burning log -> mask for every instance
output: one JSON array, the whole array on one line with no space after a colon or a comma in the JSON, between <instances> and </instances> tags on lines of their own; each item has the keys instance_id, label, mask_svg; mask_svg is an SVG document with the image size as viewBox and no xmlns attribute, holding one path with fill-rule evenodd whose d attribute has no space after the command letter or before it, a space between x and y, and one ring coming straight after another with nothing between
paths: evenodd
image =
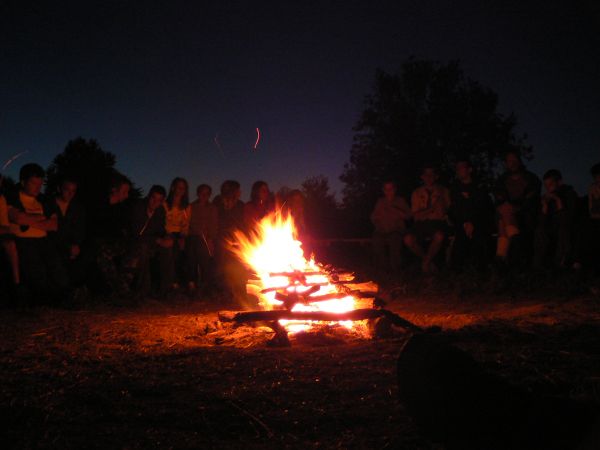
<instances>
[{"instance_id":1,"label":"burning log","mask_svg":"<svg viewBox=\"0 0 600 450\"><path fill-rule=\"evenodd\" d=\"M337 313L321 311L300 311L280 310L239 312L225 311L219 312L219 320L223 322L231 322L239 324L254 322L275 322L281 320L308 321L331 322L347 321L372 320L382 317L386 318L394 325L412 331L422 331L422 329L396 314L388 310L382 309L374 309L366 308L364 309L357 309L341 313Z\"/></svg>"}]
</instances>

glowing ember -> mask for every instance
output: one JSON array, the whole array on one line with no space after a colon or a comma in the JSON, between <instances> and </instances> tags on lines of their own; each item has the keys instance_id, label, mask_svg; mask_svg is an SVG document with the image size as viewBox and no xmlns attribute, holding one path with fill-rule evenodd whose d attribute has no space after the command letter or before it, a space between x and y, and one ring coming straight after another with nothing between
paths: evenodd
<instances>
[{"instance_id":1,"label":"glowing ember","mask_svg":"<svg viewBox=\"0 0 600 450\"><path fill-rule=\"evenodd\" d=\"M256 129L257 134L257 138L254 145L254 150L256 150L260 140L260 131L258 127Z\"/></svg>"},{"instance_id":2,"label":"glowing ember","mask_svg":"<svg viewBox=\"0 0 600 450\"><path fill-rule=\"evenodd\" d=\"M291 216L284 216L279 212L275 212L262 219L250 236L241 232L236 232L232 248L234 252L256 276L248 282L247 291L258 298L260 306L267 310L276 309L288 309L292 311L318 311L342 313L357 309L358 301L340 281L350 282L353 278L349 275L346 280L333 281L323 267L314 261L314 256L307 260L302 249L302 243L296 239L297 234ZM280 322L290 333L306 330L317 324L310 321L291 321L281 320ZM351 330L359 325L350 321L341 321L336 323Z\"/></svg>"}]
</instances>

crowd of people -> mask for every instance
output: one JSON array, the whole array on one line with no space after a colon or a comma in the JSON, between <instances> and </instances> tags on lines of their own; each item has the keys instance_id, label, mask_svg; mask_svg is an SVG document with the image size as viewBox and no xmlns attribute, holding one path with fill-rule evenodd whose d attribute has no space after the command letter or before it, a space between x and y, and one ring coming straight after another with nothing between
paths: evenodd
<instances>
[{"instance_id":1,"label":"crowd of people","mask_svg":"<svg viewBox=\"0 0 600 450\"><path fill-rule=\"evenodd\" d=\"M190 199L187 179L178 177L173 180L168 191L161 185L152 186L144 199L130 199L131 181L115 172L108 184L104 201L95 205L84 205L78 198L79 181L63 176L54 195L42 195L46 172L39 165L31 163L21 167L18 184L0 194L0 275L9 285L10 298L25 302L40 301L51 303L68 301L78 289L90 290L103 296L118 299L161 297L184 291L192 295L218 290L233 299L245 298L246 270L232 252L230 244L236 231L250 232L262 218L279 207L292 215L301 240L308 240L304 217L304 197L300 191L292 190L282 199L275 199L265 181L254 182L248 203L241 202L241 185L235 180L225 180L214 199L210 185L200 183L195 190L196 198ZM383 182L383 196L378 200L370 217L375 230L372 241L376 266L383 275L398 276L411 259L418 262L423 273L436 273L443 265L454 269L498 267L507 269L531 267L536 270L593 268L599 265L600 243L600 163L591 168L592 181L586 200L579 198L573 188L564 182L558 169L547 170L542 180L527 170L518 154L510 151L505 158L505 170L491 190L477 181L471 164L467 159L456 161L454 183L448 188L440 183L438 170L433 166L424 167L421 174L422 185L413 191L409 201L398 194L394 181Z\"/></svg>"},{"instance_id":2,"label":"crowd of people","mask_svg":"<svg viewBox=\"0 0 600 450\"><path fill-rule=\"evenodd\" d=\"M380 271L395 275L402 269L408 252L419 260L423 273L436 273L442 264L458 270L466 268L484 269L491 266L503 270L531 268L535 270L597 268L600 262L600 163L590 169L593 180L586 199L580 198L572 187L564 182L560 171L552 169L544 173L542 181L525 167L518 153L509 151L504 159L505 171L490 190L476 180L471 163L466 159L456 161L454 182L449 188L440 184L438 172L434 166L424 167L421 174L422 185L412 192L410 203L396 192L396 184L392 181L383 182L383 197L378 200L371 215L371 220L375 228L373 243L377 266Z\"/></svg>"},{"instance_id":3,"label":"crowd of people","mask_svg":"<svg viewBox=\"0 0 600 450\"><path fill-rule=\"evenodd\" d=\"M212 190L208 184L200 184L196 189L196 199L190 200L187 180L178 177L173 180L168 191L161 185L152 186L144 199L130 200L131 183L128 178L116 173L110 180L105 201L97 205L84 205L77 199L78 181L68 177L61 179L56 195L46 196L42 194L45 172L38 164L26 164L21 168L17 185L0 196L0 236L4 257L5 278L9 280L12 296L19 301L52 303L65 302L80 288L90 289L106 298L122 299L143 298L149 296L165 297L174 292L197 293L218 288L231 298L238 299L245 294L246 273L241 263L231 252L230 243L236 230L248 232L265 216L274 210L276 204L266 182L257 180L252 187L251 200L245 204L240 200L241 188L237 181L228 180L223 183L219 194L211 202ZM293 216L300 233L304 229L303 196L299 190L289 191L282 209Z\"/></svg>"}]
</instances>

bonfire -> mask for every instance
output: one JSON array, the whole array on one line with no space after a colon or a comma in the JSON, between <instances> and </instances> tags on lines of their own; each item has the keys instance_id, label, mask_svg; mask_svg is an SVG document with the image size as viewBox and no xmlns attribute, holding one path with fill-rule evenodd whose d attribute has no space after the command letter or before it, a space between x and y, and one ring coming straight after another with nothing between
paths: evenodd
<instances>
[{"instance_id":1,"label":"bonfire","mask_svg":"<svg viewBox=\"0 0 600 450\"><path fill-rule=\"evenodd\" d=\"M377 288L373 283L355 283L353 274L345 272L337 272L316 262L313 255L307 257L300 241L291 215L275 212L261 220L250 234L236 232L231 247L233 251L249 270L251 275L247 285L247 293L258 300L258 304L262 311L281 311L271 317L287 317L277 321L287 332L294 333L313 330L319 327L341 327L359 334L366 332L366 320L350 320L348 315L361 308L370 307ZM303 316L315 318L322 317L330 320L304 320L297 318ZM331 320L336 319L336 315L340 315L340 320Z\"/></svg>"}]
</instances>

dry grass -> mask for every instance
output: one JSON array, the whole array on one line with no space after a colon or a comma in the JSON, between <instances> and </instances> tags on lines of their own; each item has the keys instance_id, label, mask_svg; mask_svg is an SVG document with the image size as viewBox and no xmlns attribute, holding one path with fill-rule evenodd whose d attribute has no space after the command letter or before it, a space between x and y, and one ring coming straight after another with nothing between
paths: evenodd
<instances>
[{"instance_id":1,"label":"dry grass","mask_svg":"<svg viewBox=\"0 0 600 450\"><path fill-rule=\"evenodd\" d=\"M271 335L267 329L221 328L216 321L217 305L181 301L171 304L150 303L138 308L93 307L78 311L43 309L1 312L0 331L0 412L3 422L1 441L16 447L95 448L214 448L231 447L292 448L323 447L432 448L432 444L419 434L397 400L395 365L404 336L382 341L326 339L296 340L291 348L281 349L266 348L265 342ZM419 325L441 325L448 339L470 352L488 368L525 387L548 394L600 402L600 301L590 298L551 302L497 299L490 303L486 299L456 300L402 298L391 301L389 307Z\"/></svg>"}]
</instances>

